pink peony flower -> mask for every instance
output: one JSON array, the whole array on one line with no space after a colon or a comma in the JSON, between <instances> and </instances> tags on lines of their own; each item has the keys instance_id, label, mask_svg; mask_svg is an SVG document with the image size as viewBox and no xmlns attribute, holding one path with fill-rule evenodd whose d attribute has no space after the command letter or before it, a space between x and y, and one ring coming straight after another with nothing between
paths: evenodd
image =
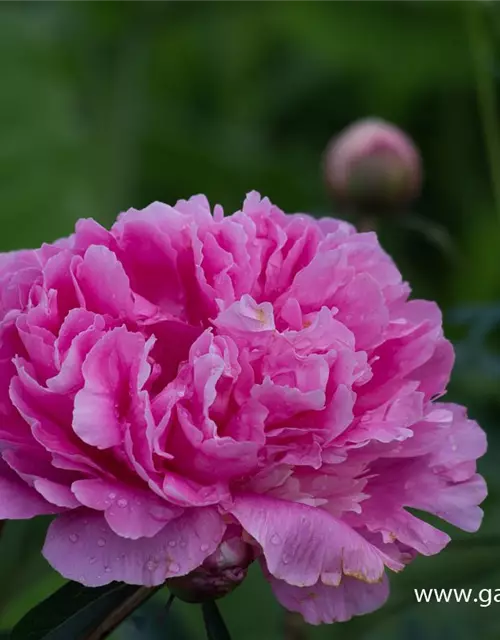
<instances>
[{"instance_id":1,"label":"pink peony flower","mask_svg":"<svg viewBox=\"0 0 500 640\"><path fill-rule=\"evenodd\" d=\"M485 482L476 472L476 459L486 451L485 434L460 406L435 401L444 393L453 363L453 349L443 336L440 312L434 303L408 299L409 289L373 233L358 233L347 222L286 214L253 192L239 212L225 218L219 205L212 215L205 197L199 195L172 207L159 203L121 214L109 232L91 219L78 222L73 236L36 250L0 255L0 471L0 519L15 519L55 513L43 551L50 564L65 577L94 587L114 580L154 586L189 574L213 577L214 567L241 579L237 558L257 558L279 601L312 624L342 620L379 608L389 595L386 570L399 571L418 554L436 554L448 543L448 536L407 511L407 506L425 510L469 532L478 529L482 513L478 505L486 496Z\"/></svg>"}]
</instances>

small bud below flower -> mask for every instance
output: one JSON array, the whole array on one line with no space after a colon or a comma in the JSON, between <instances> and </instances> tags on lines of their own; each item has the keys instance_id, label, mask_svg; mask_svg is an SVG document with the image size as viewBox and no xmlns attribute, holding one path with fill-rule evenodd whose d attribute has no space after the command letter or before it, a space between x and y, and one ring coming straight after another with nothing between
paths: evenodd
<instances>
[{"instance_id":1,"label":"small bud below flower","mask_svg":"<svg viewBox=\"0 0 500 640\"><path fill-rule=\"evenodd\" d=\"M395 126L378 119L366 119L352 124L331 141L325 152L324 167L326 184L332 196L343 205L355 211L393 210L405 205L419 193L422 179L421 161L419 153L413 141L401 130Z\"/></svg>"},{"instance_id":2,"label":"small bud below flower","mask_svg":"<svg viewBox=\"0 0 500 640\"><path fill-rule=\"evenodd\" d=\"M254 558L252 548L240 538L236 537L223 541L214 553L208 557L200 567L187 575L167 580L166 584L173 595L186 602L193 603L198 603L221 598L231 592L242 583L247 574L248 567Z\"/></svg>"}]
</instances>

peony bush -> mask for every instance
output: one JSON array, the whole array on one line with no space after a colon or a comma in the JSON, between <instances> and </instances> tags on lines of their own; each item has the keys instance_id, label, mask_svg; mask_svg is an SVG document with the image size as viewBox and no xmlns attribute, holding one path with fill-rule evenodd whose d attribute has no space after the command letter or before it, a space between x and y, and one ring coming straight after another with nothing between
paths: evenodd
<instances>
[{"instance_id":1,"label":"peony bush","mask_svg":"<svg viewBox=\"0 0 500 640\"><path fill-rule=\"evenodd\" d=\"M460 405L441 402L453 364L453 348L443 336L440 311L433 302L409 299L409 288L373 233L359 233L346 222L285 213L255 193L250 193L241 210L225 218L219 205L212 212L205 197L199 195L172 207L159 203L122 213L109 232L92 219L80 220L72 237L31 250L0 254L0 519L18 519L53 513L43 552L50 564L65 577L93 587L117 581L140 585L169 584L188 599L220 596L242 582L249 563L258 561L278 600L313 624L345 620L381 607L388 595L388 571L400 571L418 555L438 554L449 541L448 536L408 511L413 508L429 512L469 532L480 526L486 484L476 472L476 461L486 450L485 434Z\"/></svg>"}]
</instances>

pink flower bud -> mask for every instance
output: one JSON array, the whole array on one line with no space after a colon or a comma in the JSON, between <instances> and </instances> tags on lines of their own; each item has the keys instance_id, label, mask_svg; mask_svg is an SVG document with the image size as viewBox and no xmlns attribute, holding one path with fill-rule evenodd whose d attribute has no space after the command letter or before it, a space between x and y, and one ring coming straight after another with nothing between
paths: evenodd
<instances>
[{"instance_id":1,"label":"pink flower bud","mask_svg":"<svg viewBox=\"0 0 500 640\"><path fill-rule=\"evenodd\" d=\"M185 576L168 580L166 584L172 593L182 600L192 603L198 603L223 597L232 591L242 583L246 576L248 567L254 558L253 549L239 537L235 537L222 542L214 553L208 557L198 569Z\"/></svg>"},{"instance_id":2,"label":"pink flower bud","mask_svg":"<svg viewBox=\"0 0 500 640\"><path fill-rule=\"evenodd\" d=\"M325 178L329 190L335 199L356 210L391 209L404 205L418 194L421 184L422 176L420 155L412 140L401 130L393 125L377 119L365 119L352 124L330 143L325 152Z\"/></svg>"}]
</instances>

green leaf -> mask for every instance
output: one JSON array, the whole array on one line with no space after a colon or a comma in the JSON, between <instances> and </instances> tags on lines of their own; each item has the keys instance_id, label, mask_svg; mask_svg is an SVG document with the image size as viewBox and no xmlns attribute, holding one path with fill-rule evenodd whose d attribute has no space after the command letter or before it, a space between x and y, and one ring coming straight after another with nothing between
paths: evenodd
<instances>
[{"instance_id":1,"label":"green leaf","mask_svg":"<svg viewBox=\"0 0 500 640\"><path fill-rule=\"evenodd\" d=\"M122 621L147 599L153 595L156 589L115 583L97 588L88 588L74 582L70 582L28 612L14 628L11 635L11 640L99 640L106 637Z\"/></svg>"},{"instance_id":2,"label":"green leaf","mask_svg":"<svg viewBox=\"0 0 500 640\"><path fill-rule=\"evenodd\" d=\"M215 601L210 601L202 604L203 617L207 634L208 640L231 640L230 634L222 617Z\"/></svg>"}]
</instances>

